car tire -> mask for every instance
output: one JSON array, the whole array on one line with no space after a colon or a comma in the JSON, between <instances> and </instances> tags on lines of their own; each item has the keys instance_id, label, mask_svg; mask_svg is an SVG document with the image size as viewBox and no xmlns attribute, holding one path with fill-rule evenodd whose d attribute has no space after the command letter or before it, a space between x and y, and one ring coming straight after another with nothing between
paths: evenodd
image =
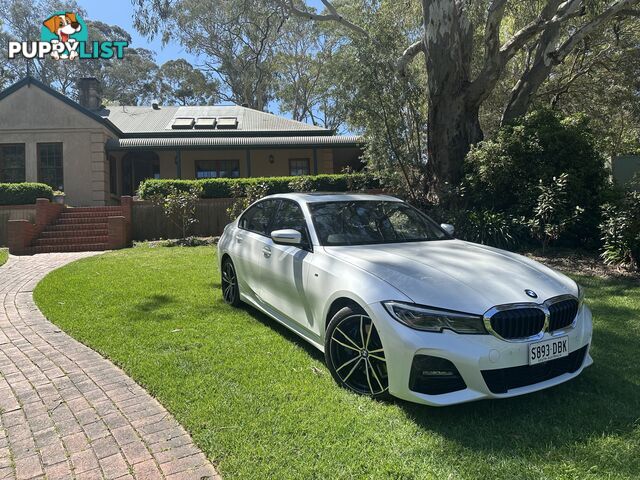
<instances>
[{"instance_id":1,"label":"car tire","mask_svg":"<svg viewBox=\"0 0 640 480\"><path fill-rule=\"evenodd\" d=\"M388 398L388 381L386 363L386 359L379 334L372 320L363 309L354 305L340 309L330 321L326 331L325 340L325 359L328 367L335 381L343 387L356 393L374 398Z\"/></svg>"},{"instance_id":2,"label":"car tire","mask_svg":"<svg viewBox=\"0 0 640 480\"><path fill-rule=\"evenodd\" d=\"M237 308L241 304L237 273L234 265L230 258L227 257L223 260L221 268L221 287L223 300L229 305Z\"/></svg>"}]
</instances>

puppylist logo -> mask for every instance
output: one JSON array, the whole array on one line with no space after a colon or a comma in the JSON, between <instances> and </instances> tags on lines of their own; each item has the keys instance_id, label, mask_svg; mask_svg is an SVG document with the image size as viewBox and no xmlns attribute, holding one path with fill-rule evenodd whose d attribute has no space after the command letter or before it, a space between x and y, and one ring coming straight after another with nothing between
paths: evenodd
<instances>
[{"instance_id":1,"label":"puppylist logo","mask_svg":"<svg viewBox=\"0 0 640 480\"><path fill-rule=\"evenodd\" d=\"M113 58L122 59L129 42L123 41L88 41L88 33L86 25L82 18L73 12L56 12L44 21L41 30L41 40L20 42L12 41L8 43L8 58L13 59L19 55L28 59L38 58L43 59L50 57L56 60L64 59L68 60L81 59L109 59Z\"/></svg>"}]
</instances>

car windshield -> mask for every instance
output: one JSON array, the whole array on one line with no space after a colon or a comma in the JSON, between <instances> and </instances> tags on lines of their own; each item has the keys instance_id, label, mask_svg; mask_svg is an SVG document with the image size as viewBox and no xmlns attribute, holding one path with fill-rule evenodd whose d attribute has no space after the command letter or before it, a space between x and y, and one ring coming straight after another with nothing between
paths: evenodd
<instances>
[{"instance_id":1,"label":"car windshield","mask_svg":"<svg viewBox=\"0 0 640 480\"><path fill-rule=\"evenodd\" d=\"M378 244L429 241L450 239L451 237L445 232L431 219L416 209L402 202L372 200L374 201L349 201L310 203L309 207L317 235L321 245L328 246Z\"/></svg>"}]
</instances>

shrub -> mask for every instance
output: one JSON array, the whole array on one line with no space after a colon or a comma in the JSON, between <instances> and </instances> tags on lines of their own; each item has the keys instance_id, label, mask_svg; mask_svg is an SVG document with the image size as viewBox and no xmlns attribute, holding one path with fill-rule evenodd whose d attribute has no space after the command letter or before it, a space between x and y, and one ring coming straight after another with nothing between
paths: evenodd
<instances>
[{"instance_id":1,"label":"shrub","mask_svg":"<svg viewBox=\"0 0 640 480\"><path fill-rule=\"evenodd\" d=\"M511 216L505 213L488 210L460 210L456 212L448 212L442 217L444 222L452 222L456 230L455 236L463 240L488 245L499 248L507 249L520 245L524 239L524 232L523 220Z\"/></svg>"},{"instance_id":2,"label":"shrub","mask_svg":"<svg viewBox=\"0 0 640 480\"><path fill-rule=\"evenodd\" d=\"M256 183L247 185L236 184L232 186L232 196L234 199L234 203L226 210L231 220L236 218L247 208L254 202L269 194L269 186L265 183Z\"/></svg>"},{"instance_id":3,"label":"shrub","mask_svg":"<svg viewBox=\"0 0 640 480\"><path fill-rule=\"evenodd\" d=\"M198 201L202 193L201 185L193 184L186 191L177 189L173 186L166 195L157 195L152 198L153 203L162 207L166 216L180 229L182 239L186 238L191 226L198 221L195 214Z\"/></svg>"},{"instance_id":4,"label":"shrub","mask_svg":"<svg viewBox=\"0 0 640 480\"><path fill-rule=\"evenodd\" d=\"M557 240L563 232L577 220L584 211L580 206L573 206L568 203L567 194L568 175L564 173L557 178L554 177L549 185L545 185L541 180L538 188L540 192L532 217L527 222L531 236L540 242L544 251L551 241Z\"/></svg>"},{"instance_id":5,"label":"shrub","mask_svg":"<svg viewBox=\"0 0 640 480\"><path fill-rule=\"evenodd\" d=\"M563 173L567 173L566 200L569 205L580 205L585 211L574 225L567 228L562 236L566 241L574 244L585 243L585 239L598 239L598 225L600 221L600 209L607 180L604 158L596 149L594 140L585 117L579 116L562 119L551 111L543 110L529 114L517 124L503 126L492 139L484 141L470 151L465 163L465 173L464 190L467 203L477 208L507 213L516 217L524 216L531 217L538 202L540 180L545 185L549 185Z\"/></svg>"},{"instance_id":6,"label":"shrub","mask_svg":"<svg viewBox=\"0 0 640 480\"><path fill-rule=\"evenodd\" d=\"M138 193L142 199L148 199L161 195L166 195L172 187L180 191L188 191L191 185L197 184L202 186L202 198L228 198L242 195L247 189L259 184L266 185L266 194L285 193L296 191L346 191L359 190L367 188L378 188L378 182L367 174L328 174L291 178L293 177L264 177L231 179L227 178L192 180L178 180L168 179L164 180L152 179L145 180L140 186Z\"/></svg>"},{"instance_id":7,"label":"shrub","mask_svg":"<svg viewBox=\"0 0 640 480\"><path fill-rule=\"evenodd\" d=\"M51 200L53 199L53 189L46 184L36 183L0 183L0 205L20 205L35 204L37 198L45 198Z\"/></svg>"},{"instance_id":8,"label":"shrub","mask_svg":"<svg viewBox=\"0 0 640 480\"><path fill-rule=\"evenodd\" d=\"M640 192L627 192L618 204L610 203L603 206L603 220L600 226L603 244L602 257L607 264L627 265L636 268L640 268Z\"/></svg>"}]
</instances>

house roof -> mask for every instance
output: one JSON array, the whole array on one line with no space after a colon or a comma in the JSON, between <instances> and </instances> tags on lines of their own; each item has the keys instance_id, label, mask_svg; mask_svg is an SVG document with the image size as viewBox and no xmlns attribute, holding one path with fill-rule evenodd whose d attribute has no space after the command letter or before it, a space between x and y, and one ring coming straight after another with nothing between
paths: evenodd
<instances>
[{"instance_id":1,"label":"house roof","mask_svg":"<svg viewBox=\"0 0 640 480\"><path fill-rule=\"evenodd\" d=\"M124 150L153 148L154 149L196 148L212 148L219 147L236 148L259 147L292 147L292 148L333 146L350 147L362 146L362 138L357 136L332 136L310 135L300 135L296 136L267 136L203 137L162 137L108 139L106 146L108 150Z\"/></svg>"},{"instance_id":2,"label":"house roof","mask_svg":"<svg viewBox=\"0 0 640 480\"><path fill-rule=\"evenodd\" d=\"M26 86L34 86L42 90L98 122L104 125L117 135L122 135L123 132L107 118L104 117L95 112L84 107L71 99L34 78L35 77L27 76L10 86L0 92L0 101L15 92Z\"/></svg>"},{"instance_id":3,"label":"house roof","mask_svg":"<svg viewBox=\"0 0 640 480\"><path fill-rule=\"evenodd\" d=\"M181 136L193 134L197 136L202 136L204 132L221 134L225 136L236 135L241 132L257 134L273 132L284 132L326 135L333 135L332 130L312 125L253 109L236 105L223 105L219 106L162 106L158 109L148 106L109 106L99 113L114 124L127 135L144 134L169 135L177 133L172 128L173 122L178 118L237 118L237 129L231 130L208 129L182 130L178 132Z\"/></svg>"},{"instance_id":4,"label":"house roof","mask_svg":"<svg viewBox=\"0 0 640 480\"><path fill-rule=\"evenodd\" d=\"M253 109L236 105L202 106L161 106L157 109L150 106L108 106L98 111L90 110L32 77L28 76L0 92L0 101L25 86L35 86L107 127L118 138L109 140L106 145L109 150L144 148L203 148L226 147L230 148L288 146L294 147L337 146L347 147L362 146L363 138L355 136L339 136L332 130L312 125ZM236 128L172 128L175 121L180 118L205 119L236 119L238 124L232 123Z\"/></svg>"}]
</instances>

